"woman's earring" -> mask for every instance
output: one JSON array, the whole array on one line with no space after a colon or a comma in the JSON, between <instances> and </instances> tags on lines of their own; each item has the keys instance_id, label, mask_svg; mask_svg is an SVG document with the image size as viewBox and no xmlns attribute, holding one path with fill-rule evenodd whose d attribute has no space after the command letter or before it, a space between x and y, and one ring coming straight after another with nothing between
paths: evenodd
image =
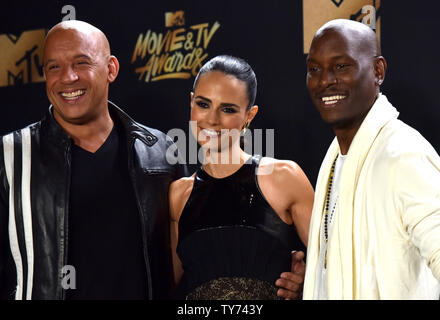
<instances>
[{"instance_id":1,"label":"woman's earring","mask_svg":"<svg viewBox=\"0 0 440 320\"><path fill-rule=\"evenodd\" d=\"M248 129L249 125L249 123L250 122L246 121L242 131L243 135L245 134L247 129Z\"/></svg>"}]
</instances>

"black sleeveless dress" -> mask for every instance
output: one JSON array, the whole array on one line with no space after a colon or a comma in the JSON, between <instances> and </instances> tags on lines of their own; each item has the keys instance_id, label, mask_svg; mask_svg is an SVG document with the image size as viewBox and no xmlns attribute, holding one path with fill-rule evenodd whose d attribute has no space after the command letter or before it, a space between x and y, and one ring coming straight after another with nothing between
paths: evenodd
<instances>
[{"instance_id":1,"label":"black sleeveless dress","mask_svg":"<svg viewBox=\"0 0 440 320\"><path fill-rule=\"evenodd\" d=\"M238 300L277 299L275 282L282 272L289 271L291 267L291 250L305 250L293 225L285 224L267 202L259 189L256 173L261 156L254 156L231 176L218 179L207 174L203 169L199 169L196 173L193 189L180 217L177 252L182 262L184 273L179 290L186 299L205 300Z\"/></svg>"}]
</instances>

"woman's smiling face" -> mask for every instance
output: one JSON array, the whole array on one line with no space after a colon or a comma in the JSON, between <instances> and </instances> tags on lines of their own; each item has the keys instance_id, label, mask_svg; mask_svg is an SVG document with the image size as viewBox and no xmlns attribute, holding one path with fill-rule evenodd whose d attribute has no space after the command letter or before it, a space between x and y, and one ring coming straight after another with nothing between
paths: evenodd
<instances>
[{"instance_id":1,"label":"woman's smiling face","mask_svg":"<svg viewBox=\"0 0 440 320\"><path fill-rule=\"evenodd\" d=\"M202 74L199 78L193 93L191 93L191 120L196 122L192 127L192 131L198 142L202 147L218 150L229 149L234 143L238 143L239 133L243 128L246 122L250 122L255 114L252 108L248 111L249 100L247 94L247 90L246 83L231 75L228 75L220 71L213 71Z\"/></svg>"}]
</instances>

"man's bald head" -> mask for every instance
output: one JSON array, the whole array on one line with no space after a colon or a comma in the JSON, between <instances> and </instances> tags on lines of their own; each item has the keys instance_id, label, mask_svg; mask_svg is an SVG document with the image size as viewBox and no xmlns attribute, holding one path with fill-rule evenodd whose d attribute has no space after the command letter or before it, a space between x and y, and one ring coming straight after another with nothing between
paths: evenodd
<instances>
[{"instance_id":1,"label":"man's bald head","mask_svg":"<svg viewBox=\"0 0 440 320\"><path fill-rule=\"evenodd\" d=\"M108 39L102 31L94 26L86 22L77 20L70 20L66 21L62 21L51 28L47 34L45 39L44 46L46 46L47 42L50 41L51 37L56 34L62 32L66 33L73 32L93 42L96 48L102 55L106 57L110 56L110 47Z\"/></svg>"},{"instance_id":2,"label":"man's bald head","mask_svg":"<svg viewBox=\"0 0 440 320\"><path fill-rule=\"evenodd\" d=\"M379 42L375 32L371 28L364 24L356 21L345 19L336 19L328 22L319 28L314 37L313 40L317 39L330 32L335 32L340 34L349 39L351 44L357 46L361 51L369 54L372 56L381 56L381 50Z\"/></svg>"}]
</instances>

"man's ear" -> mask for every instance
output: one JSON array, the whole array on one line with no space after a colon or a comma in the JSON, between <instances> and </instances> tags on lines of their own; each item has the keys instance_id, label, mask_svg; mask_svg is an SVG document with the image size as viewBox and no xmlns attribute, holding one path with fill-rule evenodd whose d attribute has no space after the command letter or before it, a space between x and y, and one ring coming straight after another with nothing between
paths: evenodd
<instances>
[{"instance_id":1,"label":"man's ear","mask_svg":"<svg viewBox=\"0 0 440 320\"><path fill-rule=\"evenodd\" d=\"M375 57L374 69L376 80L376 84L380 86L383 82L384 81L387 67L387 63L384 57L382 56L379 56Z\"/></svg>"},{"instance_id":2,"label":"man's ear","mask_svg":"<svg viewBox=\"0 0 440 320\"><path fill-rule=\"evenodd\" d=\"M112 56L109 57L108 67L109 69L108 80L110 83L114 82L118 74L119 70L119 63L116 57L112 55Z\"/></svg>"}]
</instances>

